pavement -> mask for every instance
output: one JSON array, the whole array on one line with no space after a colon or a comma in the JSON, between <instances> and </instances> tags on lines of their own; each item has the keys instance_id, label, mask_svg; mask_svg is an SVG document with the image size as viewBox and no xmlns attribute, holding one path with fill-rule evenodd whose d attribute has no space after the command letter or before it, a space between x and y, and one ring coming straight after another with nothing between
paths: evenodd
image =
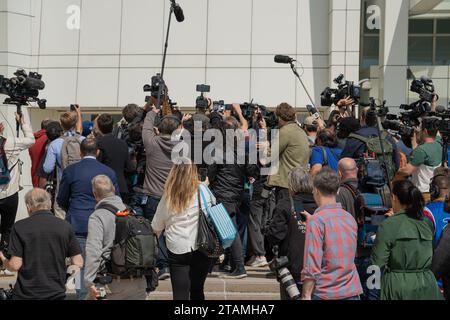
<instances>
[{"instance_id":1,"label":"pavement","mask_svg":"<svg viewBox=\"0 0 450 320\"><path fill-rule=\"evenodd\" d=\"M248 277L243 279L223 279L219 278L220 273L214 272L208 276L205 285L205 296L207 300L280 300L279 285L275 278L267 278L268 268L250 268L246 267ZM172 300L172 292L170 279L159 282L157 290L151 294L150 300ZM16 277L8 277L0 276L0 288L8 288L9 284L14 284ZM67 300L76 300L74 292L67 292ZM126 300L127 296L122 298Z\"/></svg>"}]
</instances>

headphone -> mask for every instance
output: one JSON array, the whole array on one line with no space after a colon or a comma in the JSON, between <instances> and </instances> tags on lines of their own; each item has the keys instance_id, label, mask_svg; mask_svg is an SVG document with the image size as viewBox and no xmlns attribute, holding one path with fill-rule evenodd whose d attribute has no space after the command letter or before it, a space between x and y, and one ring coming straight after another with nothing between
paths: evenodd
<instances>
[{"instance_id":1,"label":"headphone","mask_svg":"<svg viewBox=\"0 0 450 320\"><path fill-rule=\"evenodd\" d=\"M431 198L434 199L435 199L439 198L441 191L440 187L437 185L435 180L440 177L443 177L448 178L448 176L444 174L438 174L431 179L430 186L430 190L429 188Z\"/></svg>"}]
</instances>

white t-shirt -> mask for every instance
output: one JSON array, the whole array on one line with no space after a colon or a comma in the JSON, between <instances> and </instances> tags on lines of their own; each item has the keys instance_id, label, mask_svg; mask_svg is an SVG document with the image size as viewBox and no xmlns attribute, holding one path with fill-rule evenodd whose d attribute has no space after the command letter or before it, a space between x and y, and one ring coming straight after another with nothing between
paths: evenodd
<instances>
[{"instance_id":1,"label":"white t-shirt","mask_svg":"<svg viewBox=\"0 0 450 320\"><path fill-rule=\"evenodd\" d=\"M164 195L159 204L152 222L152 227L155 232L165 230L166 241L167 249L171 252L179 255L191 252L197 250L196 241L197 240L199 211L198 202L198 193L196 192L190 202L187 209L182 214L176 214L168 209L167 202ZM204 197L205 196L208 207L210 207L216 200L214 196L208 192L207 186L202 184L201 187ZM206 209L204 206L203 199L201 199L201 205L205 214L207 214Z\"/></svg>"}]
</instances>

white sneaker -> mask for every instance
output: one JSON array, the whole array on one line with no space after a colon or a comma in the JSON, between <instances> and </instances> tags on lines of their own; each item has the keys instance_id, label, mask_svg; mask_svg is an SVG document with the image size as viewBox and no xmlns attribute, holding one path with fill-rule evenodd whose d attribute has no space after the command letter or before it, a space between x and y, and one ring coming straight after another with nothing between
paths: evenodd
<instances>
[{"instance_id":1,"label":"white sneaker","mask_svg":"<svg viewBox=\"0 0 450 320\"><path fill-rule=\"evenodd\" d=\"M248 266L252 266L252 264L254 264L257 258L256 256L252 256L245 265Z\"/></svg>"},{"instance_id":2,"label":"white sneaker","mask_svg":"<svg viewBox=\"0 0 450 320\"><path fill-rule=\"evenodd\" d=\"M250 266L254 268L260 268L268 266L268 263L265 257L263 256L259 257L257 257L253 263Z\"/></svg>"},{"instance_id":3,"label":"white sneaker","mask_svg":"<svg viewBox=\"0 0 450 320\"><path fill-rule=\"evenodd\" d=\"M0 276L9 277L15 276L15 273L10 271L6 269L5 269L0 272Z\"/></svg>"},{"instance_id":4,"label":"white sneaker","mask_svg":"<svg viewBox=\"0 0 450 320\"><path fill-rule=\"evenodd\" d=\"M151 300L151 292L146 292L146 295L145 300Z\"/></svg>"}]
</instances>

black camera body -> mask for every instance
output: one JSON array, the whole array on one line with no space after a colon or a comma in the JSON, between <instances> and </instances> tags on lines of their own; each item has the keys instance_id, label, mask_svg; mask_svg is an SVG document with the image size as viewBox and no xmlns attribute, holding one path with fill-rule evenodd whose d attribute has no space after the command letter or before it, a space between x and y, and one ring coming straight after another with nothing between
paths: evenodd
<instances>
[{"instance_id":1,"label":"black camera body","mask_svg":"<svg viewBox=\"0 0 450 320\"><path fill-rule=\"evenodd\" d=\"M352 81L344 81L344 75L340 74L337 78L333 80L335 84L339 87L335 89L328 87L321 93L321 105L330 107L334 104L335 105L341 100L347 97L349 97L354 100L355 104L358 104L361 97L361 87L357 85Z\"/></svg>"},{"instance_id":2,"label":"black camera body","mask_svg":"<svg viewBox=\"0 0 450 320\"><path fill-rule=\"evenodd\" d=\"M203 85L197 85L196 90L196 91L201 93L201 94L196 100L196 108L205 109L209 108L208 107L208 100L204 97L204 93L209 93L210 91L210 87L211 86L202 84Z\"/></svg>"},{"instance_id":3,"label":"black camera body","mask_svg":"<svg viewBox=\"0 0 450 320\"><path fill-rule=\"evenodd\" d=\"M253 121L253 116L256 115L256 120L258 123L264 119L266 122L268 128L274 128L278 126L278 119L275 113L267 110L267 107L263 105L258 105L251 102L247 103L241 104L241 108L244 118L249 122Z\"/></svg>"},{"instance_id":4,"label":"black camera body","mask_svg":"<svg viewBox=\"0 0 450 320\"><path fill-rule=\"evenodd\" d=\"M289 261L288 257L284 256L280 257L276 257L270 262L269 267L272 272L275 272L283 268L285 268L289 266Z\"/></svg>"},{"instance_id":5,"label":"black camera body","mask_svg":"<svg viewBox=\"0 0 450 320\"><path fill-rule=\"evenodd\" d=\"M419 94L421 100L431 103L433 102L435 96L436 96L435 92L435 88L434 84L432 80L425 77L420 78L422 79L417 79L413 80L411 84L410 91Z\"/></svg>"},{"instance_id":6,"label":"black camera body","mask_svg":"<svg viewBox=\"0 0 450 320\"><path fill-rule=\"evenodd\" d=\"M151 85L147 84L144 86L143 91L146 92L150 92L152 97L157 99L159 92L161 97L167 96L167 86L166 86L164 81L162 78L160 73L157 73L156 75L151 78ZM146 102L150 102L150 97L146 97Z\"/></svg>"},{"instance_id":7,"label":"black camera body","mask_svg":"<svg viewBox=\"0 0 450 320\"><path fill-rule=\"evenodd\" d=\"M225 111L233 111L233 106L230 104L225 104L224 100L220 100L218 101L214 101L213 104L213 112L223 113Z\"/></svg>"},{"instance_id":8,"label":"black camera body","mask_svg":"<svg viewBox=\"0 0 450 320\"><path fill-rule=\"evenodd\" d=\"M30 102L37 102L39 108L44 109L46 108L46 100L38 98L39 92L45 88L45 84L42 80L42 75L35 72L29 72L27 76L26 72L22 69L18 69L14 74L16 76L9 79L1 75L0 76L0 93L10 97L5 100L4 104L11 104L19 106L26 105Z\"/></svg>"},{"instance_id":9,"label":"black camera body","mask_svg":"<svg viewBox=\"0 0 450 320\"><path fill-rule=\"evenodd\" d=\"M401 137L407 138L411 138L414 134L414 127L408 126L404 124L401 120L385 120L382 124L383 128L386 130L391 130L398 133Z\"/></svg>"}]
</instances>

